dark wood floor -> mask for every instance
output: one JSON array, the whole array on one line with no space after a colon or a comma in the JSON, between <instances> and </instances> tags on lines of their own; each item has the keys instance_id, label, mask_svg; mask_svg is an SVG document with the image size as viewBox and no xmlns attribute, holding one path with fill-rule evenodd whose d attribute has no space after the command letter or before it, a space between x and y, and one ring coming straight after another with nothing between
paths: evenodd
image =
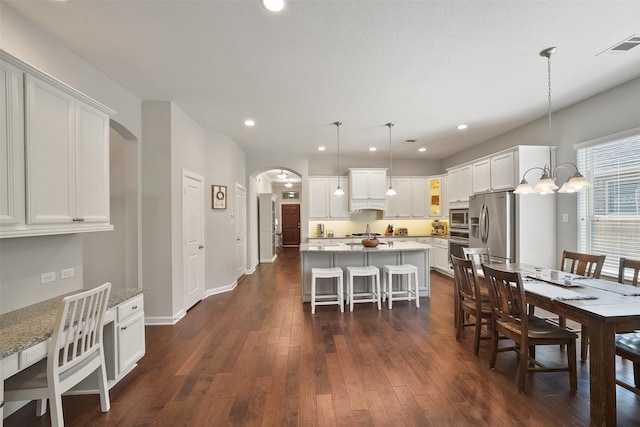
<instances>
[{"instance_id":1,"label":"dark wood floor","mask_svg":"<svg viewBox=\"0 0 640 427\"><path fill-rule=\"evenodd\" d=\"M570 393L567 373L544 373L528 376L526 392L520 395L516 389L516 367L514 353L499 354L496 372L488 369L489 341L482 341L479 358L472 354L472 330L467 331L462 342L455 342L452 318L452 280L434 272L431 276L431 298L422 298L420 310L404 302L395 303L393 310L378 311L370 304L357 304L353 313L340 314L336 306L319 307L315 315L311 316L309 304L301 304L298 249L287 248L281 251L276 263L259 265L256 273L246 277L233 292L210 297L198 304L175 326L147 326L147 353L135 370L111 390L111 411L101 414L98 396L66 396L63 400L65 422L69 426L281 426L286 425L317 426L585 426L589 420L588 365L580 363L578 392ZM621 426L640 425L640 398L618 387L618 419ZM4 421L6 427L49 426L49 416L35 417L35 405L31 403ZM537 351L543 361L551 364L564 362L564 354L556 346ZM631 378L631 363L619 363L619 375Z\"/></svg>"}]
</instances>

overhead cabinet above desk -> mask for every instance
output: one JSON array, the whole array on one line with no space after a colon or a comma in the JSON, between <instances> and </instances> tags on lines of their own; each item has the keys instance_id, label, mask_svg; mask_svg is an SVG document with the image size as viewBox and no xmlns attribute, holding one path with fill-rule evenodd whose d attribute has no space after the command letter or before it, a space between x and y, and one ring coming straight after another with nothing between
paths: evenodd
<instances>
[{"instance_id":1,"label":"overhead cabinet above desk","mask_svg":"<svg viewBox=\"0 0 640 427\"><path fill-rule=\"evenodd\" d=\"M4 154L0 159L2 168L8 178L2 182L0 205L0 237L16 237L113 230L109 217L109 117L115 112L70 87L0 50L2 108L0 118L5 132L0 133L0 146Z\"/></svg>"}]
</instances>

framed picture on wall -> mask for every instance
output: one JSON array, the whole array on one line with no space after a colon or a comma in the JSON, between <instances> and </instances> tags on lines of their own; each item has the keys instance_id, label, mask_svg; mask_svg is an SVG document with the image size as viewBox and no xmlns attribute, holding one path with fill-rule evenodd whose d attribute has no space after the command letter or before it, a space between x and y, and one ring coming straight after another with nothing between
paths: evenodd
<instances>
[{"instance_id":1,"label":"framed picture on wall","mask_svg":"<svg viewBox=\"0 0 640 427\"><path fill-rule=\"evenodd\" d=\"M212 185L212 209L227 209L227 186L221 185Z\"/></svg>"}]
</instances>

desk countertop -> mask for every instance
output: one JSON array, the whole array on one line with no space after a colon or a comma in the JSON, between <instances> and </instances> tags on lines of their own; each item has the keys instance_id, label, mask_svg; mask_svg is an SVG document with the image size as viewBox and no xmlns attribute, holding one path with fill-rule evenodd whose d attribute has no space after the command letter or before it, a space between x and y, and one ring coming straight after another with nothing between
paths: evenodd
<instances>
[{"instance_id":1,"label":"desk countertop","mask_svg":"<svg viewBox=\"0 0 640 427\"><path fill-rule=\"evenodd\" d=\"M52 332L52 326L55 322L57 310L64 295L62 295L0 315L0 360L48 339ZM143 289L112 289L110 295L107 309L111 308L142 293Z\"/></svg>"}]
</instances>

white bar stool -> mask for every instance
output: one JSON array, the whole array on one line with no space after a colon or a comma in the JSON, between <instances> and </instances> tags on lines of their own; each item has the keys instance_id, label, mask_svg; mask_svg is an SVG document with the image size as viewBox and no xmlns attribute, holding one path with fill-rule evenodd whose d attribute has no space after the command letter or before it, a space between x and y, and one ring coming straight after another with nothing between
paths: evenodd
<instances>
[{"instance_id":1,"label":"white bar stool","mask_svg":"<svg viewBox=\"0 0 640 427\"><path fill-rule=\"evenodd\" d=\"M383 265L383 278L382 282L383 286L383 291L382 295L383 299L388 298L388 308L392 310L392 302L400 300L409 301L415 299L416 307L420 307L418 288L418 270L416 266L409 264L403 264L399 265ZM407 277L407 285L406 289L393 290L393 275L400 275L400 281L405 274Z\"/></svg>"},{"instance_id":2,"label":"white bar stool","mask_svg":"<svg viewBox=\"0 0 640 427\"><path fill-rule=\"evenodd\" d=\"M354 303L359 303L366 302L377 303L377 309L381 311L380 274L379 269L374 266L369 266L355 267L349 266L347 269L347 301L349 302L350 310L352 313ZM354 293L354 277L372 277L369 290L368 292Z\"/></svg>"},{"instance_id":3,"label":"white bar stool","mask_svg":"<svg viewBox=\"0 0 640 427\"><path fill-rule=\"evenodd\" d=\"M314 315L316 305L340 305L340 312L344 312L343 289L343 270L339 267L333 267L329 268L312 268L311 271L312 275L311 284L311 311ZM337 294L323 294L317 295L316 292L317 287L316 284L317 279L337 279Z\"/></svg>"}]
</instances>

